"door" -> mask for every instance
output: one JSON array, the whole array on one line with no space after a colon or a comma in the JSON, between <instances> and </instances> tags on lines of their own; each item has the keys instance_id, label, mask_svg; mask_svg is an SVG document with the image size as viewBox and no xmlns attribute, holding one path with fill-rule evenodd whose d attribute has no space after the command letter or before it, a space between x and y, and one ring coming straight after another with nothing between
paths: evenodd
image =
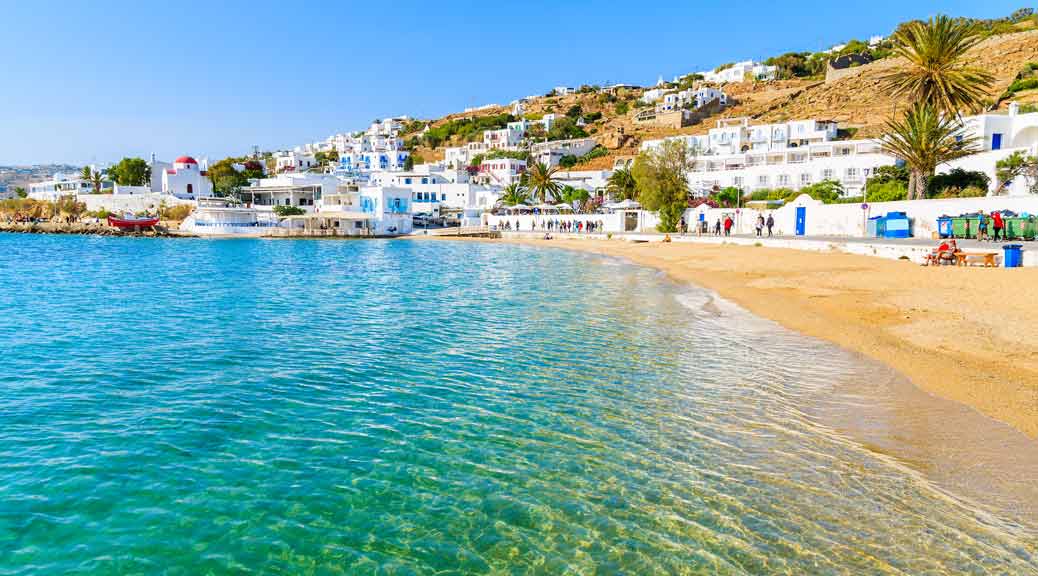
<instances>
[{"instance_id":1,"label":"door","mask_svg":"<svg viewBox=\"0 0 1038 576\"><path fill-rule=\"evenodd\" d=\"M636 231L638 226L638 212L624 212L624 230L628 232Z\"/></svg>"},{"instance_id":2,"label":"door","mask_svg":"<svg viewBox=\"0 0 1038 576\"><path fill-rule=\"evenodd\" d=\"M797 236L801 236L805 235L806 223L806 207L796 207L796 225L795 232Z\"/></svg>"},{"instance_id":3,"label":"door","mask_svg":"<svg viewBox=\"0 0 1038 576\"><path fill-rule=\"evenodd\" d=\"M991 150L997 150L1001 149L1002 139L1002 133L992 133L992 143Z\"/></svg>"}]
</instances>

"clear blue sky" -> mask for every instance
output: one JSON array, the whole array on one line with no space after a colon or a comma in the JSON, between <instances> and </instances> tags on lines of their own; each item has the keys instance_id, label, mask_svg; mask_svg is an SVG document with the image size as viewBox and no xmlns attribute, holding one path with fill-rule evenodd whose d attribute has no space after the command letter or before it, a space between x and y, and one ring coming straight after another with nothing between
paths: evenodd
<instances>
[{"instance_id":1,"label":"clear blue sky","mask_svg":"<svg viewBox=\"0 0 1038 576\"><path fill-rule=\"evenodd\" d=\"M899 21L941 13L977 17L1003 17L1024 3L1019 0L953 1L872 0L866 3L805 0L793 4L777 1L616 2L506 1L437 2L263 1L157 2L0 0L0 165L27 163L113 161L127 155L146 157L153 151L166 160L185 153L213 158L245 153L254 145L273 150L323 138L335 132L364 128L373 118L402 114L431 117L485 103L503 103L562 84L621 82L644 84L734 60L765 57L792 50L817 50L850 38L889 33Z\"/></svg>"}]
</instances>

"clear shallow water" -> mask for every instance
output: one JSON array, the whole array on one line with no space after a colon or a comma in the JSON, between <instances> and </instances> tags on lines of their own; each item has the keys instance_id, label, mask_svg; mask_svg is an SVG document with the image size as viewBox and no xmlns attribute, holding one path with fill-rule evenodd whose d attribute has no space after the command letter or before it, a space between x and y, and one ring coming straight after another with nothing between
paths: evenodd
<instances>
[{"instance_id":1,"label":"clear shallow water","mask_svg":"<svg viewBox=\"0 0 1038 576\"><path fill-rule=\"evenodd\" d=\"M839 380L870 378L872 368L832 347L791 334L712 300L706 293L670 284L656 272L597 257L500 245L420 242L201 241L0 235L0 419L0 574L134 573L507 574L938 574L1037 573L1035 535L956 500L894 460L877 455L820 423L803 408Z\"/></svg>"}]
</instances>

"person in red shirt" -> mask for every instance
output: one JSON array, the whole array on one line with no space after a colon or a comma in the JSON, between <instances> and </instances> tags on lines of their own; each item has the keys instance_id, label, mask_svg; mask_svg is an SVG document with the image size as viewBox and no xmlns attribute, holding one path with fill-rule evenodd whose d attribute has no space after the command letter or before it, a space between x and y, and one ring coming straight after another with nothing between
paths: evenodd
<instances>
[{"instance_id":1,"label":"person in red shirt","mask_svg":"<svg viewBox=\"0 0 1038 576\"><path fill-rule=\"evenodd\" d=\"M730 216L726 216L724 222L724 228L725 236L730 236L731 230L733 226L734 222Z\"/></svg>"},{"instance_id":2,"label":"person in red shirt","mask_svg":"<svg viewBox=\"0 0 1038 576\"><path fill-rule=\"evenodd\" d=\"M1004 223L1000 212L994 211L991 215L992 220L993 238L994 241L998 241L1001 234L1003 242L1006 239L1004 233Z\"/></svg>"}]
</instances>

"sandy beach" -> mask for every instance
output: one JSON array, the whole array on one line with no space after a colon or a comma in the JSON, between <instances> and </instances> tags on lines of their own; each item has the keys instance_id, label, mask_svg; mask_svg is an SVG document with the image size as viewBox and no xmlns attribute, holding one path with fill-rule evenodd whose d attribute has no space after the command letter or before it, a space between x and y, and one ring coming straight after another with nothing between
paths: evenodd
<instances>
[{"instance_id":1,"label":"sandy beach","mask_svg":"<svg viewBox=\"0 0 1038 576\"><path fill-rule=\"evenodd\" d=\"M1010 425L1034 439L1038 434L1038 269L996 269L941 267L922 267L913 263L837 253L818 253L764 247L683 243L633 243L616 240L533 240L509 239L505 241L536 246L572 249L619 257L667 272L672 278L706 287L759 315L810 336L823 339L891 366L931 394L969 406L992 418Z\"/></svg>"}]
</instances>

